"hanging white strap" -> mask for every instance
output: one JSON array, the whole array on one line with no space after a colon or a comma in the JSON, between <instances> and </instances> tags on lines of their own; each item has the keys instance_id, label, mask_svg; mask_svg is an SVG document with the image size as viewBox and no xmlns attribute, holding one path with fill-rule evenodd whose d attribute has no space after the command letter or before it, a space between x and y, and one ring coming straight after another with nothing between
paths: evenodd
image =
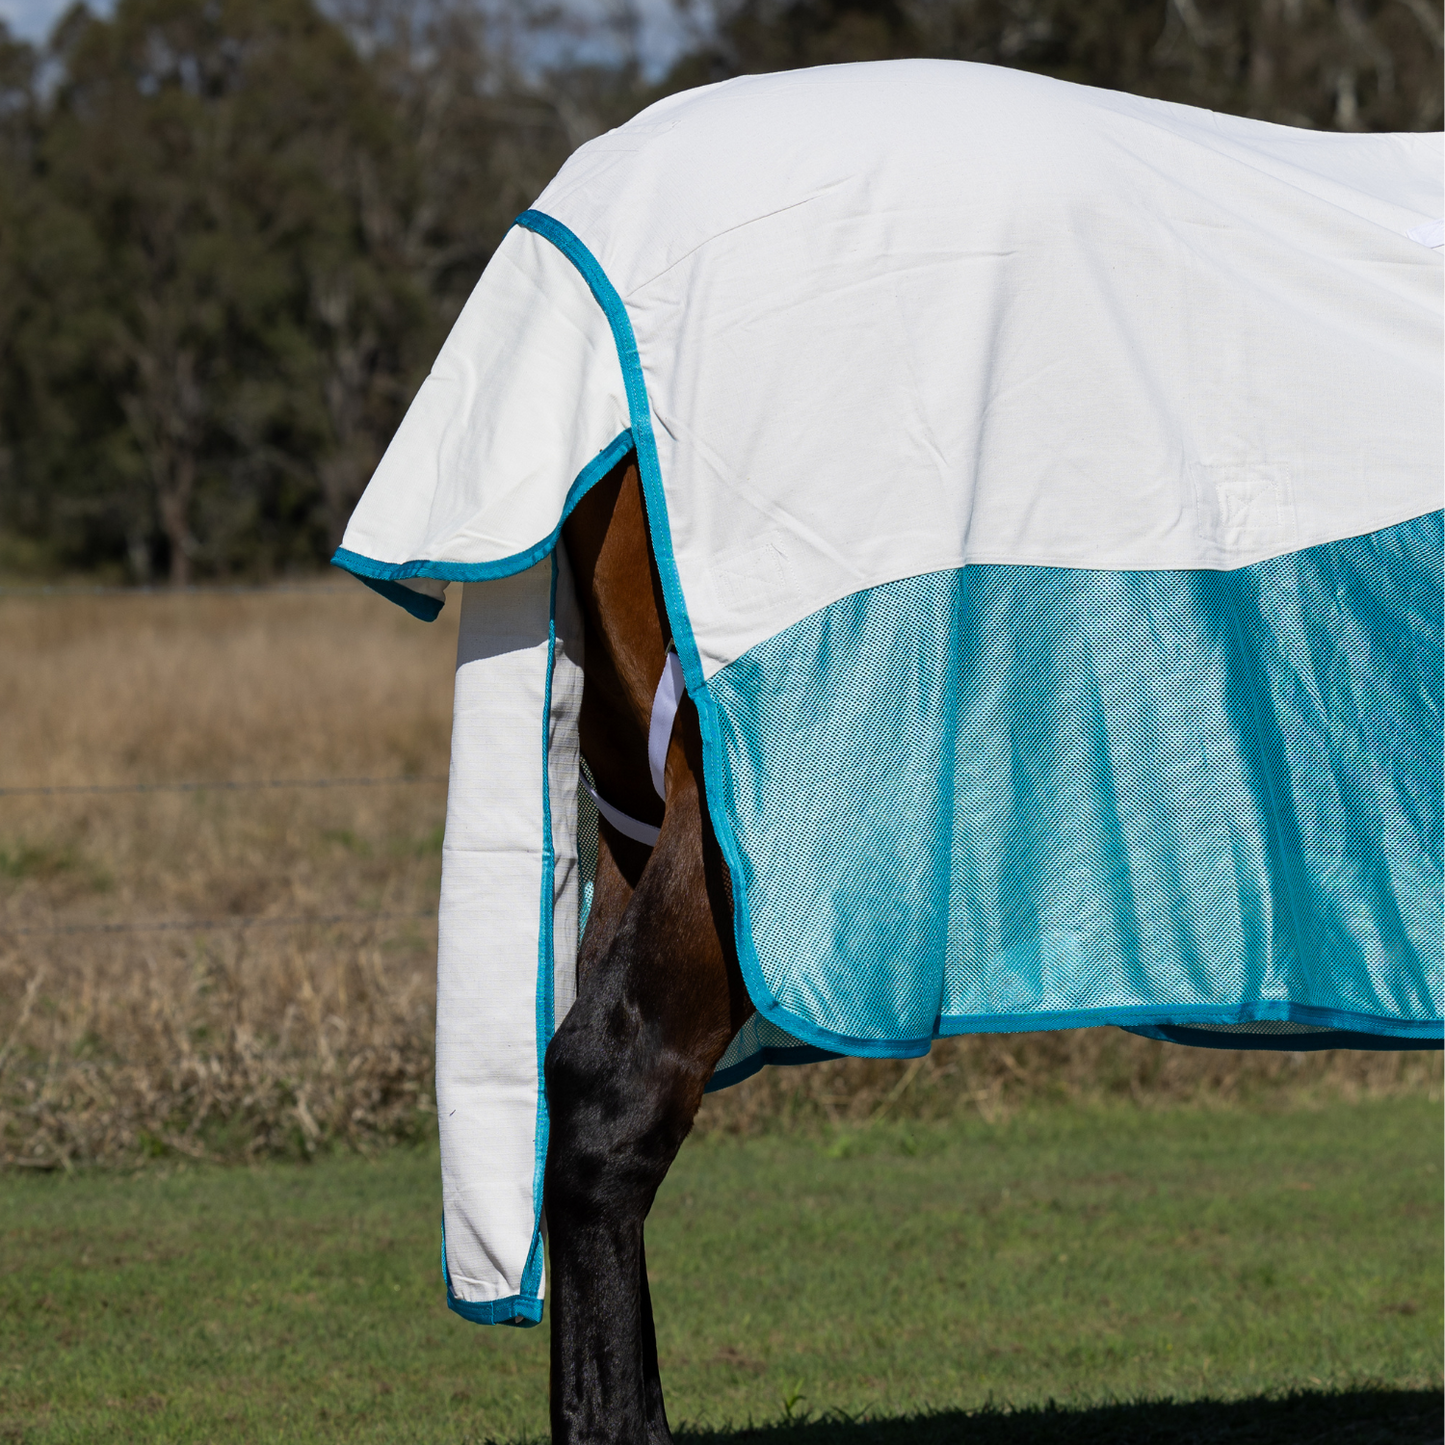
<instances>
[{"instance_id":1,"label":"hanging white strap","mask_svg":"<svg viewBox=\"0 0 1445 1445\"><path fill-rule=\"evenodd\" d=\"M649 728L648 759L654 789L662 800L666 802L665 769L666 757L676 716L685 688L679 660L675 651L669 648L660 680L654 697Z\"/></svg>"},{"instance_id":2,"label":"hanging white strap","mask_svg":"<svg viewBox=\"0 0 1445 1445\"><path fill-rule=\"evenodd\" d=\"M669 648L660 680L654 696L649 726L648 759L653 785L659 797L666 801L665 774L666 755L680 702L686 691L679 660L675 651ZM600 815L621 833L650 847L655 846L661 830L634 818L606 802L584 778L583 785L594 800Z\"/></svg>"},{"instance_id":3,"label":"hanging white strap","mask_svg":"<svg viewBox=\"0 0 1445 1445\"><path fill-rule=\"evenodd\" d=\"M660 829L633 818L617 809L605 801L593 786L583 778L582 783L596 805L601 816L621 833L650 847L655 846L660 834Z\"/></svg>"}]
</instances>

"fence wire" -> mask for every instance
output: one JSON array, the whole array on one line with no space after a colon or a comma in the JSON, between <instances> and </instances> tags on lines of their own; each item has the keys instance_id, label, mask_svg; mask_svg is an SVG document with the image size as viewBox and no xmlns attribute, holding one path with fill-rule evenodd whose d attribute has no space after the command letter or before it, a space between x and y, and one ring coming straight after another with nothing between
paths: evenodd
<instances>
[{"instance_id":1,"label":"fence wire","mask_svg":"<svg viewBox=\"0 0 1445 1445\"><path fill-rule=\"evenodd\" d=\"M388 777L234 780L117 784L38 785L0 787L0 797L120 794L219 791L255 791L293 788L314 789L432 784L445 784L448 780L446 776L401 775Z\"/></svg>"},{"instance_id":2,"label":"fence wire","mask_svg":"<svg viewBox=\"0 0 1445 1445\"><path fill-rule=\"evenodd\" d=\"M133 922L89 923L10 927L0 923L0 938L33 938L77 935L164 932L195 932L260 928L349 925L436 919L435 909L398 912L391 911L321 915L245 916L217 919L165 919ZM167 793L240 792L274 790L435 785L448 783L446 776L403 775L386 777L291 778L100 784L0 786L0 798ZM74 584L0 585L0 597L22 599L76 596L99 597L162 598L182 596L293 594L317 595L358 594L359 584L351 580L344 583L288 583L249 585L129 586Z\"/></svg>"},{"instance_id":3,"label":"fence wire","mask_svg":"<svg viewBox=\"0 0 1445 1445\"><path fill-rule=\"evenodd\" d=\"M152 932L193 932L262 927L283 927L312 925L369 924L394 921L435 920L435 909L398 912L377 912L327 915L253 916L224 919L177 919L137 922L95 923L11 928L0 923L0 937L31 937L82 934L106 934Z\"/></svg>"},{"instance_id":4,"label":"fence wire","mask_svg":"<svg viewBox=\"0 0 1445 1445\"><path fill-rule=\"evenodd\" d=\"M406 912L380 912L324 915L242 916L225 919L169 919L140 922L86 923L44 926L9 927L0 923L0 937L22 938L84 934L109 934L176 931L185 932L288 926L355 924L435 918L435 909ZM0 789L0 797L105 794L181 793L209 791L251 791L292 788L320 789L353 786L362 787L448 783L446 776L403 775L390 777L238 780L107 785L101 784L7 787Z\"/></svg>"},{"instance_id":5,"label":"fence wire","mask_svg":"<svg viewBox=\"0 0 1445 1445\"><path fill-rule=\"evenodd\" d=\"M73 596L171 597L200 595L227 596L240 595L295 594L319 595L342 594L360 595L361 583L346 583L207 584L176 586L165 584L119 585L84 584L41 584L0 586L0 597L37 598Z\"/></svg>"}]
</instances>

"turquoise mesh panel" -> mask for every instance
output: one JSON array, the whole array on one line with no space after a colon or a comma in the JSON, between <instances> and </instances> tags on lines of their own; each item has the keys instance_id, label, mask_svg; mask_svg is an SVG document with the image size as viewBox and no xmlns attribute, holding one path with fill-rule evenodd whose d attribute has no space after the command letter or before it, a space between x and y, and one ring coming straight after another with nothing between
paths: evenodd
<instances>
[{"instance_id":1,"label":"turquoise mesh panel","mask_svg":"<svg viewBox=\"0 0 1445 1445\"><path fill-rule=\"evenodd\" d=\"M982 565L901 580L844 598L753 649L710 680L725 752L726 813L735 834L743 899L739 942L750 989L772 1021L808 1044L858 1053L922 1048L934 1034L1090 1024L1233 1023L1265 1018L1428 1040L1441 1018L1441 517L1436 515L1233 571L1109 571Z\"/></svg>"},{"instance_id":2,"label":"turquoise mesh panel","mask_svg":"<svg viewBox=\"0 0 1445 1445\"><path fill-rule=\"evenodd\" d=\"M580 946L591 910L597 867L599 824L597 807L585 787L597 785L588 766L583 759L580 764L582 786L577 788L577 846L579 869L578 941Z\"/></svg>"}]
</instances>

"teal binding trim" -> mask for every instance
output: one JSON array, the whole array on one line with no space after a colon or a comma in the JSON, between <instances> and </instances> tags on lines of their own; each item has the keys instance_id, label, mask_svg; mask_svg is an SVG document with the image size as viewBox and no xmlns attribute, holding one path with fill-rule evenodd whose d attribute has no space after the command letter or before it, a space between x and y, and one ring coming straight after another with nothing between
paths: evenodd
<instances>
[{"instance_id":1,"label":"teal binding trim","mask_svg":"<svg viewBox=\"0 0 1445 1445\"><path fill-rule=\"evenodd\" d=\"M632 431L624 430L583 467L567 492L558 523L549 535L524 551L491 562L471 563L419 559L401 563L384 563L340 547L331 559L332 565L352 573L369 586L423 621L434 621L442 609L442 602L398 585L402 579L422 577L451 582L477 582L510 576L534 566L554 550L563 525L581 499L633 449Z\"/></svg>"},{"instance_id":2,"label":"teal binding trim","mask_svg":"<svg viewBox=\"0 0 1445 1445\"><path fill-rule=\"evenodd\" d=\"M495 1301L481 1302L460 1301L448 1295L448 1308L470 1322L487 1325L507 1325L523 1328L531 1328L541 1323L543 1316L543 1301L518 1295Z\"/></svg>"},{"instance_id":3,"label":"teal binding trim","mask_svg":"<svg viewBox=\"0 0 1445 1445\"><path fill-rule=\"evenodd\" d=\"M1406 1021L1283 1002L1223 1008L1164 1006L1115 1007L940 1018L934 1037L949 1037L980 1033L1045 1031L1114 1025L1148 1037L1168 1037L1160 1029L1176 1033L1206 1033L1208 1025L1232 1025L1262 1022L1289 1022L1327 1028L1337 1035L1378 1038L1381 1048L1429 1049L1442 1047L1442 1022L1438 1020ZM1271 1046L1295 1049L1292 1039L1317 1035L1257 1035L1279 1041ZM1247 1047L1226 1042L1222 1047Z\"/></svg>"},{"instance_id":4,"label":"teal binding trim","mask_svg":"<svg viewBox=\"0 0 1445 1445\"><path fill-rule=\"evenodd\" d=\"M446 1256L445 1233L445 1220L443 1214L441 1261L446 1290L448 1308L470 1322L488 1325L507 1325L526 1328L540 1323L543 1316L543 1302L539 1299L525 1297L519 1294L492 1301L474 1302L461 1300L453 1293Z\"/></svg>"},{"instance_id":5,"label":"teal binding trim","mask_svg":"<svg viewBox=\"0 0 1445 1445\"><path fill-rule=\"evenodd\" d=\"M352 573L370 589L400 606L412 616L426 622L434 621L444 607L442 599L432 597L389 579L377 578L353 571ZM333 556L333 565L342 566Z\"/></svg>"},{"instance_id":6,"label":"teal binding trim","mask_svg":"<svg viewBox=\"0 0 1445 1445\"><path fill-rule=\"evenodd\" d=\"M542 722L542 878L539 905L539 941L536 1032L537 1044L537 1112L534 1136L534 1237L522 1280L523 1297L536 1299L540 1318L544 1252L541 1224L546 1160L550 1125L545 1076L545 1053L555 1030L555 956L554 951L555 853L550 802L550 756L552 692L557 650L556 613L559 567L556 551L552 550L547 663Z\"/></svg>"},{"instance_id":7,"label":"teal binding trim","mask_svg":"<svg viewBox=\"0 0 1445 1445\"><path fill-rule=\"evenodd\" d=\"M765 1046L729 1067L716 1070L705 1087L704 1094L717 1092L743 1081L769 1065L790 1066L829 1061L840 1057L837 1053L819 1049L808 1045L791 1047L777 1047Z\"/></svg>"},{"instance_id":8,"label":"teal binding trim","mask_svg":"<svg viewBox=\"0 0 1445 1445\"><path fill-rule=\"evenodd\" d=\"M1308 1052L1332 1049L1349 1049L1371 1051L1439 1051L1445 1044L1441 1038L1392 1037L1385 1035L1338 1029L1306 1034L1272 1034L1222 1033L1200 1028L1155 1025L1125 1028L1125 1031L1161 1041L1188 1046L1243 1051L1275 1051Z\"/></svg>"}]
</instances>

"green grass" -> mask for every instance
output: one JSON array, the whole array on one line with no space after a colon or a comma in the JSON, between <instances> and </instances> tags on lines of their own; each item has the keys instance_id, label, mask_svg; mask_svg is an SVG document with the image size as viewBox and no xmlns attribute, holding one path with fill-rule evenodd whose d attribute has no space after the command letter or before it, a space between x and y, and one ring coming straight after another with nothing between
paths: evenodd
<instances>
[{"instance_id":1,"label":"green grass","mask_svg":"<svg viewBox=\"0 0 1445 1445\"><path fill-rule=\"evenodd\" d=\"M994 1125L896 1126L828 1138L711 1139L688 1144L659 1196L647 1237L671 1419L781 1445L862 1445L867 1442L1335 1441L1356 1445L1440 1439L1441 1108L1419 1098L1278 1113L1044 1109ZM437 1269L439 1186L433 1153L401 1151L232 1170L194 1166L124 1175L0 1177L0 1441L450 1441L533 1438L546 1433L547 1331L481 1330L445 1311Z\"/></svg>"}]
</instances>

